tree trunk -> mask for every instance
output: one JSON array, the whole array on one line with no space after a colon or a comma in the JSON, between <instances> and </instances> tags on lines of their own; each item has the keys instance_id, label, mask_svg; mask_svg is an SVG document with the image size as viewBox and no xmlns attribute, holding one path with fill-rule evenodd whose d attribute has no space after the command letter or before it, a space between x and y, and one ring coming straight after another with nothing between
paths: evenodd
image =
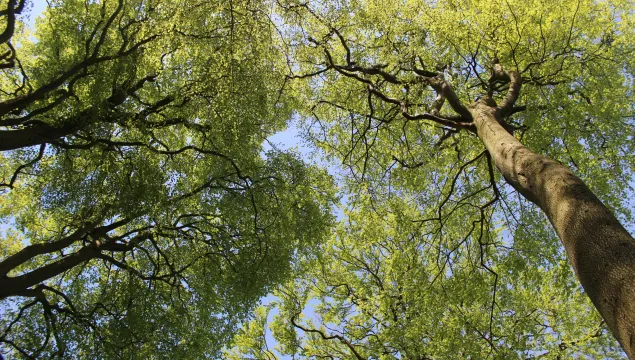
<instances>
[{"instance_id":1,"label":"tree trunk","mask_svg":"<svg viewBox=\"0 0 635 360\"><path fill-rule=\"evenodd\" d=\"M612 332L631 359L635 359L635 240L584 183L566 167L551 159L535 153L524 146L501 125L500 110L489 105L483 100L472 105L471 110L478 135L493 158L496 166L510 185L543 210L552 224L563 244L573 267L584 289Z\"/></svg>"}]
</instances>

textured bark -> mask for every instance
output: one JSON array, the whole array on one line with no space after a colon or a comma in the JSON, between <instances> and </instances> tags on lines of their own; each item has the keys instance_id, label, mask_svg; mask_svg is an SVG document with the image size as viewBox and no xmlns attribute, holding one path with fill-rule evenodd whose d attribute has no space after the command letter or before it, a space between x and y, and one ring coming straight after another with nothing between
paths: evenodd
<instances>
[{"instance_id":1,"label":"textured bark","mask_svg":"<svg viewBox=\"0 0 635 360\"><path fill-rule=\"evenodd\" d=\"M535 153L524 146L502 126L500 110L483 100L472 105L471 110L478 135L490 153L497 167L508 182L525 197L539 206L546 214L559 236L582 286L603 318L630 358L635 360L635 240L584 183L566 167L551 159Z\"/></svg>"}]
</instances>

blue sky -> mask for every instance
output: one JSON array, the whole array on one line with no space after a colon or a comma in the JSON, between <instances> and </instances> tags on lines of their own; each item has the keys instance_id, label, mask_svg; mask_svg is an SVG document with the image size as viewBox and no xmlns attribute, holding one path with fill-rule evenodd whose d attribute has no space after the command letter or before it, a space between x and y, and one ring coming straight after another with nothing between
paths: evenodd
<instances>
[{"instance_id":1,"label":"blue sky","mask_svg":"<svg viewBox=\"0 0 635 360\"><path fill-rule=\"evenodd\" d=\"M45 0L32 0L31 3L32 7L29 12L28 16L28 20L25 22L31 26L33 25L35 18L41 14L46 9L47 3Z\"/></svg>"}]
</instances>

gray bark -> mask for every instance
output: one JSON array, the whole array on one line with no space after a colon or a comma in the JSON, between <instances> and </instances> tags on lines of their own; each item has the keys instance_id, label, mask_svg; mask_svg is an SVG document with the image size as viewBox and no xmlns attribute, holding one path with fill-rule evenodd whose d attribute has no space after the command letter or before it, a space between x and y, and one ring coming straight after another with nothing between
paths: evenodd
<instances>
[{"instance_id":1,"label":"gray bark","mask_svg":"<svg viewBox=\"0 0 635 360\"><path fill-rule=\"evenodd\" d=\"M587 294L604 319L607 325L631 359L635 359L635 240L618 221L612 213L571 170L550 158L537 154L524 146L502 126L501 109L480 100L470 108L479 137L489 152L495 164L509 184L544 211L559 236L577 276Z\"/></svg>"}]
</instances>

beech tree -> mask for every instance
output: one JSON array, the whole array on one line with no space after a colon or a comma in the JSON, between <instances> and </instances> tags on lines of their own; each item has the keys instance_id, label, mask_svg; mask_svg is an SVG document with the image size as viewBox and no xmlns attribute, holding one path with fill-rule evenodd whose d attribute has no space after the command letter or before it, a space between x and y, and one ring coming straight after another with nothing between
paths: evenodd
<instances>
[{"instance_id":1,"label":"beech tree","mask_svg":"<svg viewBox=\"0 0 635 360\"><path fill-rule=\"evenodd\" d=\"M279 52L274 44L264 2L245 1L187 2L133 0L87 1L51 1L31 33L23 23L29 4L24 0L3 1L0 67L0 214L3 224L0 245L0 353L11 358L199 358L216 356L243 317L271 287L285 279L295 258L325 237L331 221L329 206L334 191L325 171L307 165L293 153L263 150L264 139L283 128L291 113L292 101L279 92L284 80Z\"/></svg>"},{"instance_id":2,"label":"beech tree","mask_svg":"<svg viewBox=\"0 0 635 360\"><path fill-rule=\"evenodd\" d=\"M635 357L635 242L621 224L631 225L633 154L634 5L631 0L513 1L396 0L268 1L54 0L31 33L22 22L29 5L26 0L5 0L0 11L4 27L0 35L0 163L2 238L0 245L0 352L14 358L203 358L211 356L273 358L281 354L312 358L501 358L624 357ZM339 193L346 196L343 219L329 236L334 186L324 169L307 165L294 153L263 151L263 141L284 127L293 114L300 116L307 140L341 165ZM241 323L260 298L273 291L277 298L252 313L252 321ZM268 343L270 333L279 344Z\"/></svg>"},{"instance_id":3,"label":"beech tree","mask_svg":"<svg viewBox=\"0 0 635 360\"><path fill-rule=\"evenodd\" d=\"M317 255L306 257L296 280L278 290L277 300L255 314L254 320L240 330L226 356L268 358L278 356L264 334L271 330L279 353L311 358L381 359L623 357L611 334L630 358L635 358L635 241L620 222L631 225L633 157L634 4L630 1L400 1L358 0L317 2L279 1L290 66L287 87L304 97L302 113L308 140L323 150L328 158L342 163L348 210L336 233ZM267 309L277 308L273 323L267 323Z\"/></svg>"}]
</instances>

